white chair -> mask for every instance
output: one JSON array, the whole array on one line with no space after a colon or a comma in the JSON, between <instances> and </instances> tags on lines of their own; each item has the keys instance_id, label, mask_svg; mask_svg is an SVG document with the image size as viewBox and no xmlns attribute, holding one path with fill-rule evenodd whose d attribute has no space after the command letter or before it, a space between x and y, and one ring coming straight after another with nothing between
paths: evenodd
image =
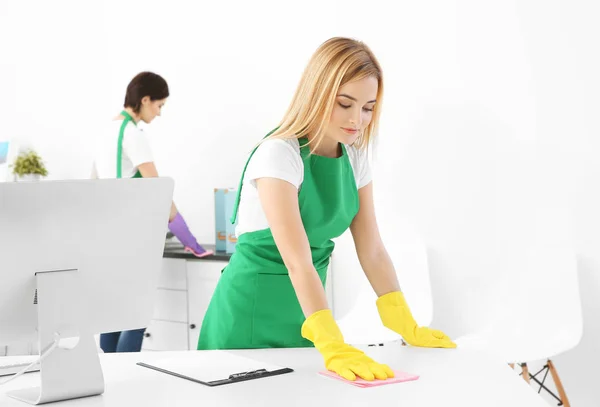
<instances>
[{"instance_id":1,"label":"white chair","mask_svg":"<svg viewBox=\"0 0 600 407\"><path fill-rule=\"evenodd\" d=\"M377 297L365 276L357 256L351 233L347 232L336 241L336 246L331 258L331 269L333 277L334 315L347 343L355 345L371 345L400 340L400 336L382 325L377 309L376 304ZM432 300L426 250L424 245L420 242L410 243L402 243L386 238L385 245L396 271L401 289L404 294L413 314L419 325L430 325L432 318Z\"/></svg>"},{"instance_id":2,"label":"white chair","mask_svg":"<svg viewBox=\"0 0 600 407\"><path fill-rule=\"evenodd\" d=\"M470 333L455 340L458 346L481 349L494 353L497 357L513 366L517 363L521 364L524 379L529 383L531 379L548 391L565 406L569 407L568 399L551 359L573 348L580 342L582 335L582 315L577 273L577 260L575 252L568 248L547 247L531 249L522 260L509 264L505 273L498 283L487 285L493 289L489 294L492 306L489 312L489 319ZM536 376L549 369L560 397L555 396ZM547 360L547 363L541 371L532 376L528 370L527 361Z\"/></svg>"}]
</instances>

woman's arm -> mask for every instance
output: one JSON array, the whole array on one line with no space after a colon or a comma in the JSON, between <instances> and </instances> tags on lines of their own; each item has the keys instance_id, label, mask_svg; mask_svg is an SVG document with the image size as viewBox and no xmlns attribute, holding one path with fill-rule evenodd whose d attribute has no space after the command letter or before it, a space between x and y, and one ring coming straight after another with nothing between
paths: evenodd
<instances>
[{"instance_id":1,"label":"woman's arm","mask_svg":"<svg viewBox=\"0 0 600 407\"><path fill-rule=\"evenodd\" d=\"M298 192L295 186L283 180L274 178L260 178L256 180L260 201L275 241L277 247L288 270L290 278L304 314L307 317L318 311L328 308L325 292L321 281L312 261L312 255L308 239L301 217L298 202Z\"/></svg>"},{"instance_id":2,"label":"woman's arm","mask_svg":"<svg viewBox=\"0 0 600 407\"><path fill-rule=\"evenodd\" d=\"M350 227L359 260L365 274L378 297L394 291L399 291L400 289L395 270L392 262L385 248L380 235L375 214L373 199L373 188L372 182L358 190L359 194L360 208Z\"/></svg>"},{"instance_id":3,"label":"woman's arm","mask_svg":"<svg viewBox=\"0 0 600 407\"><path fill-rule=\"evenodd\" d=\"M351 229L360 262L363 269L378 297L376 304L383 325L401 335L406 342L414 346L450 348L455 348L456 344L452 342L450 338L441 331L419 326L415 320L405 299L403 293L401 293L394 267L381 240L376 220L373 202L372 182L359 190L360 207L359 212L353 221Z\"/></svg>"},{"instance_id":4,"label":"woman's arm","mask_svg":"<svg viewBox=\"0 0 600 407\"><path fill-rule=\"evenodd\" d=\"M137 167L142 177L146 178L157 177L159 176L154 162L148 162L141 164ZM177 215L178 211L173 201L172 202L169 219L171 222L175 217Z\"/></svg>"},{"instance_id":5,"label":"woman's arm","mask_svg":"<svg viewBox=\"0 0 600 407\"><path fill-rule=\"evenodd\" d=\"M203 257L212 253L212 251L207 251L199 244L194 236L191 232L187 224L173 202L172 203L169 218L169 222L168 226L170 230L184 246L186 250L189 249L198 257ZM144 178L158 177L158 172L153 162L147 162L137 166L138 170Z\"/></svg>"}]
</instances>

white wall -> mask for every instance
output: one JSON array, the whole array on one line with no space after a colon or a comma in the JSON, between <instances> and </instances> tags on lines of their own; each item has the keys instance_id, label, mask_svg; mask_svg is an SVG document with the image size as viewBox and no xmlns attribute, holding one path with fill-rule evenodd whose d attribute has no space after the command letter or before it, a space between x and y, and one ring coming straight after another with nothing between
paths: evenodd
<instances>
[{"instance_id":1,"label":"white wall","mask_svg":"<svg viewBox=\"0 0 600 407\"><path fill-rule=\"evenodd\" d=\"M436 1L414 2L302 1L293 6L277 1L164 2L144 0L92 2L70 1L0 1L0 51L0 137L13 136L23 145L33 145L46 159L52 179L88 177L96 127L119 112L127 83L140 70L153 70L167 78L172 95L162 115L150 127L159 172L176 180L175 200L201 242L213 242L212 187L236 186L247 153L258 140L277 123L286 108L309 56L322 41L334 35L354 36L367 42L379 57L386 76L386 94L380 137L375 154L376 197L382 232L408 240L421 235L429 247L437 326L456 336L468 331L474 319L485 317L485 287L468 294L465 287L494 280L510 257L520 256L526 247L535 243L573 243L581 256L581 281L585 323L582 345L555 361L574 406L593 406L593 367L599 360L600 323L596 317L600 302L599 214L600 196L596 191L600 169L597 113L599 109L598 7L594 1ZM357 276L345 281L336 276L336 288L352 296Z\"/></svg>"}]
</instances>

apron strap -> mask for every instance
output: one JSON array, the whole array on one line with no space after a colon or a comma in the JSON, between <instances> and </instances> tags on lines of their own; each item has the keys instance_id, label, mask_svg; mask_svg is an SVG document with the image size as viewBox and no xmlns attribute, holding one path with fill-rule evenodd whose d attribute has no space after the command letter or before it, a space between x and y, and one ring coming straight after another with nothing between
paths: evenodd
<instances>
[{"instance_id":1,"label":"apron strap","mask_svg":"<svg viewBox=\"0 0 600 407\"><path fill-rule=\"evenodd\" d=\"M122 178L122 143L125 129L128 123L131 122L137 127L137 125L129 113L124 110L120 113L124 118L120 130L118 139L117 154L117 167L116 171L117 179Z\"/></svg>"},{"instance_id":2,"label":"apron strap","mask_svg":"<svg viewBox=\"0 0 600 407\"><path fill-rule=\"evenodd\" d=\"M247 167L251 159L258 147L258 146L253 149L244 167L240 180L239 180L237 192L232 215L230 219L231 224L235 224L237 217L243 183L244 178ZM277 127L268 133L263 139L265 139L275 132L279 128Z\"/></svg>"},{"instance_id":3,"label":"apron strap","mask_svg":"<svg viewBox=\"0 0 600 407\"><path fill-rule=\"evenodd\" d=\"M235 224L237 217L243 183L244 178L247 167L258 146L253 149L245 165L243 170L242 175L239 181L237 193L232 215L230 219L231 224ZM310 149L306 148L308 143L308 137L303 137L298 139L301 155L301 159L306 160L310 155ZM275 128L266 135L263 139L264 140L277 130L279 128ZM344 144L342 142L342 154L345 155L347 154Z\"/></svg>"}]
</instances>

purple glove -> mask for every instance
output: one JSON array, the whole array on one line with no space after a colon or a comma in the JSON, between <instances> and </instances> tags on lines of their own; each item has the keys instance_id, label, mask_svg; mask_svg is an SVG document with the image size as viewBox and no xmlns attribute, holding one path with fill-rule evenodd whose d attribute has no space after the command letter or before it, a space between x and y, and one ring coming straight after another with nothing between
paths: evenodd
<instances>
[{"instance_id":1,"label":"purple glove","mask_svg":"<svg viewBox=\"0 0 600 407\"><path fill-rule=\"evenodd\" d=\"M196 238L193 236L181 214L178 212L175 217L168 225L169 230L171 231L184 246L186 251L192 252L195 256L200 257L207 256L214 253L212 251L208 251L198 244Z\"/></svg>"}]
</instances>

